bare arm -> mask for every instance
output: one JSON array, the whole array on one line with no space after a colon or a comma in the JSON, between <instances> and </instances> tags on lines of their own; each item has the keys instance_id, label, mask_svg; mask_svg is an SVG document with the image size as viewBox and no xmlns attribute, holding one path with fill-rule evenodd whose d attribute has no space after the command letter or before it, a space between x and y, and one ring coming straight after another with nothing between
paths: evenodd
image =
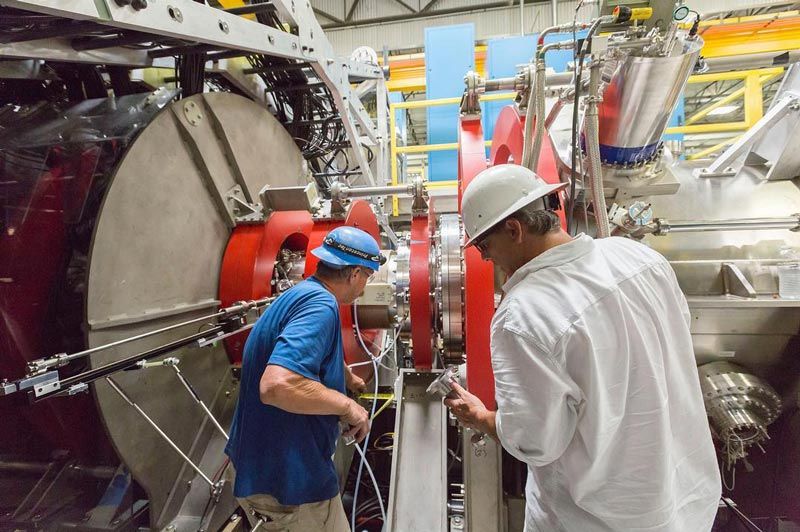
<instances>
[{"instance_id":1,"label":"bare arm","mask_svg":"<svg viewBox=\"0 0 800 532\"><path fill-rule=\"evenodd\" d=\"M368 415L365 409L351 399L335 390L331 389L316 381L302 376L281 366L275 365L267 365L259 383L259 392L261 401L265 404L270 405L295 414L316 415L335 415L340 417L353 428L352 434L360 441L369 429Z\"/></svg>"}]
</instances>

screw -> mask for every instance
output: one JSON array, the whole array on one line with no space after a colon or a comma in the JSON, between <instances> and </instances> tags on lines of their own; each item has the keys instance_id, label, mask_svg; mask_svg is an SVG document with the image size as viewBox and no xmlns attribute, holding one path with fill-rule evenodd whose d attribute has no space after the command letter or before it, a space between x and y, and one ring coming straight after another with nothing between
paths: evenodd
<instances>
[{"instance_id":1,"label":"screw","mask_svg":"<svg viewBox=\"0 0 800 532\"><path fill-rule=\"evenodd\" d=\"M274 44L275 42L275 38L271 35L268 36L268 41L270 44Z\"/></svg>"}]
</instances>

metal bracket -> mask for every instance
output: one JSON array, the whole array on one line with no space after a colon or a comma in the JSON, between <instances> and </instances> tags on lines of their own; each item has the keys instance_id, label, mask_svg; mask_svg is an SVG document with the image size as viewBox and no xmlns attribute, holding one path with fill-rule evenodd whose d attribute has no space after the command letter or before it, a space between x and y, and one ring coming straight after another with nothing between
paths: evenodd
<instances>
[{"instance_id":1,"label":"metal bracket","mask_svg":"<svg viewBox=\"0 0 800 532\"><path fill-rule=\"evenodd\" d=\"M411 185L412 189L413 199L411 209L413 214L423 214L427 215L429 208L427 197L427 193L422 179L418 178L413 180Z\"/></svg>"},{"instance_id":2,"label":"metal bracket","mask_svg":"<svg viewBox=\"0 0 800 532\"><path fill-rule=\"evenodd\" d=\"M317 213L320 209L320 201L321 201L317 187L315 183L310 183L304 186L278 187L272 187L266 184L259 193L259 197L263 208L264 217L268 217L273 211L289 211L306 210L312 213Z\"/></svg>"},{"instance_id":3,"label":"metal bracket","mask_svg":"<svg viewBox=\"0 0 800 532\"><path fill-rule=\"evenodd\" d=\"M36 396L37 397L45 393L60 389L60 381L58 371L48 371L48 372L24 378L16 382L16 390L21 391L33 388Z\"/></svg>"},{"instance_id":4,"label":"metal bracket","mask_svg":"<svg viewBox=\"0 0 800 532\"><path fill-rule=\"evenodd\" d=\"M261 205L249 203L246 199L243 189L240 185L234 185L226 194L226 199L229 210L237 223L256 223L264 220L263 209Z\"/></svg>"},{"instance_id":5,"label":"metal bracket","mask_svg":"<svg viewBox=\"0 0 800 532\"><path fill-rule=\"evenodd\" d=\"M475 117L480 116L481 112L479 99L485 90L485 83L478 73L470 71L464 76L464 82L466 87L461 99L460 108L460 113L465 116L471 116Z\"/></svg>"},{"instance_id":6,"label":"metal bracket","mask_svg":"<svg viewBox=\"0 0 800 532\"><path fill-rule=\"evenodd\" d=\"M756 298L757 294L754 288L735 263L722 263L722 268L721 270L723 281L724 290L726 294L747 298Z\"/></svg>"}]
</instances>

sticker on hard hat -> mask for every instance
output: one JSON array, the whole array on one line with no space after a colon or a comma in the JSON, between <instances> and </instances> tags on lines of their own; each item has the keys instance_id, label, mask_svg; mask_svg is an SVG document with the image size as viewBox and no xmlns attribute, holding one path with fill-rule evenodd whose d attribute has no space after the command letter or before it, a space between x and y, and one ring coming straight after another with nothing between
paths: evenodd
<instances>
[{"instance_id":1,"label":"sticker on hard hat","mask_svg":"<svg viewBox=\"0 0 800 532\"><path fill-rule=\"evenodd\" d=\"M328 246L348 254L383 265L387 259L382 254L372 255L363 251L348 246L336 241L329 237L324 239L324 244Z\"/></svg>"}]
</instances>

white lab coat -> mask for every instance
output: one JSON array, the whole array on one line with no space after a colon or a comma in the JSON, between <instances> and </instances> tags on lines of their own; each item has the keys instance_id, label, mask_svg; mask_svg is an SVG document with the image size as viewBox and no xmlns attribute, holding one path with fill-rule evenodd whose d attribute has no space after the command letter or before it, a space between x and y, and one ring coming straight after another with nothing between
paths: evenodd
<instances>
[{"instance_id":1,"label":"white lab coat","mask_svg":"<svg viewBox=\"0 0 800 532\"><path fill-rule=\"evenodd\" d=\"M668 261L648 247L624 238L593 239L582 234L569 243L552 248L524 265L503 286L505 294L492 322L492 363L496 380L497 432L503 447L529 467L526 495L526 531L560 531L581 532L633 530L652 532L708 532L712 526L720 496L720 476L702 398L690 334L688 306Z\"/></svg>"}]
</instances>

